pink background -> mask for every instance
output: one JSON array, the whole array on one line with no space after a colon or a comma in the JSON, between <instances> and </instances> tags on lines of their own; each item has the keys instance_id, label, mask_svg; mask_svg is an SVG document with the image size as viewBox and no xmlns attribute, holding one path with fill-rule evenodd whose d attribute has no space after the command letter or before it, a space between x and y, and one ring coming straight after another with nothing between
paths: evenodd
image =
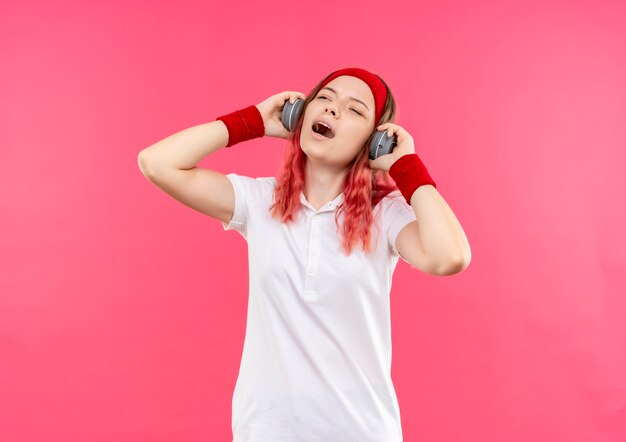
<instances>
[{"instance_id":1,"label":"pink background","mask_svg":"<svg viewBox=\"0 0 626 442\"><path fill-rule=\"evenodd\" d=\"M392 290L393 378L399 398L405 441L626 441L626 240L624 235L626 174L626 7L622 1L430 2L153 2L103 2L3 1L0 5L0 125L1 131L0 190L0 441L231 441L231 399L243 345L247 304L247 254L245 241L235 232L225 232L218 221L183 206L150 183L137 168L137 152L169 135L289 89L307 93L323 76L340 67L361 66L380 74L389 84L399 104L399 123L413 135L416 149L463 226L472 247L472 263L463 274L434 278L399 261ZM285 141L263 137L201 161L201 166L255 177L276 175Z\"/></svg>"}]
</instances>

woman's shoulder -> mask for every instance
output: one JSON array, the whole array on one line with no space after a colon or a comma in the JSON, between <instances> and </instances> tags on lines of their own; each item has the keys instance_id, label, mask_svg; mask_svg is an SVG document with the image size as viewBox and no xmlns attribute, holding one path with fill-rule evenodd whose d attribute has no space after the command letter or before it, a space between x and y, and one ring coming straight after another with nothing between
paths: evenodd
<instances>
[{"instance_id":1,"label":"woman's shoulder","mask_svg":"<svg viewBox=\"0 0 626 442\"><path fill-rule=\"evenodd\" d=\"M383 210L387 210L391 207L396 206L403 203L402 202L406 203L402 194L399 189L393 190L384 192L386 193L381 193L376 197L374 197L375 207L379 207Z\"/></svg>"},{"instance_id":2,"label":"woman's shoulder","mask_svg":"<svg viewBox=\"0 0 626 442\"><path fill-rule=\"evenodd\" d=\"M276 178L270 176L254 177L236 173L230 173L226 175L244 183L248 185L276 185Z\"/></svg>"},{"instance_id":3,"label":"woman's shoulder","mask_svg":"<svg viewBox=\"0 0 626 442\"><path fill-rule=\"evenodd\" d=\"M226 175L233 183L237 196L243 201L257 202L258 202L271 197L276 182L275 178L270 176L254 177L242 174L234 173L230 173Z\"/></svg>"}]
</instances>

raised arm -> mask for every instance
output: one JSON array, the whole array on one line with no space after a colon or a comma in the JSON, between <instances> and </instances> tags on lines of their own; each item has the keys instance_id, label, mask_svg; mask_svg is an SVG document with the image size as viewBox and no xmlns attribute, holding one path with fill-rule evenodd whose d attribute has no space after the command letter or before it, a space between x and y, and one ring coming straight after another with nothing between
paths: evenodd
<instances>
[{"instance_id":1,"label":"raised arm","mask_svg":"<svg viewBox=\"0 0 626 442\"><path fill-rule=\"evenodd\" d=\"M144 176L163 191L188 207L224 222L230 221L233 215L235 200L234 190L230 181L223 173L196 166L201 160L226 146L229 136L227 128L223 121L218 120L191 127L171 135L139 152L138 159L139 167Z\"/></svg>"}]
</instances>

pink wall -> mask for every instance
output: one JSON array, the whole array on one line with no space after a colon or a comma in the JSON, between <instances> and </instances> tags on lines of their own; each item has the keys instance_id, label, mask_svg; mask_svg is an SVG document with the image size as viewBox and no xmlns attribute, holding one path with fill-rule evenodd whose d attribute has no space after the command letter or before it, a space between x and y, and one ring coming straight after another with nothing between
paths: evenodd
<instances>
[{"instance_id":1,"label":"pink wall","mask_svg":"<svg viewBox=\"0 0 626 442\"><path fill-rule=\"evenodd\" d=\"M380 74L390 85L399 103L399 123L413 135L416 149L463 226L472 247L472 263L463 274L435 278L399 262L392 291L393 377L401 408L405 441L551 441L586 442L626 440L626 254L624 190L626 186L626 10L624 2L435 2L270 2L242 4L230 2L117 2L4 1L0 7L0 126L1 132L0 197L0 440L16 442L230 441L231 396L237 374L245 330L247 298L246 242L235 232L224 232L219 222L181 205L146 180L137 167L137 152L168 135L288 89L306 92L329 71L358 65ZM256 139L202 161L202 166L256 177L275 175L285 144L275 139Z\"/></svg>"}]
</instances>

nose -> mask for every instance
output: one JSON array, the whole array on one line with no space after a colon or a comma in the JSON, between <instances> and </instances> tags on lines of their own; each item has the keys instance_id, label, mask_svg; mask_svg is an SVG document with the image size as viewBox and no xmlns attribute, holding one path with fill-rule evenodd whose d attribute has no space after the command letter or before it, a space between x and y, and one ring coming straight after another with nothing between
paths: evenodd
<instances>
[{"instance_id":1,"label":"nose","mask_svg":"<svg viewBox=\"0 0 626 442\"><path fill-rule=\"evenodd\" d=\"M325 104L325 113L332 112L333 116L336 116L337 114L336 107L335 103L331 101L327 101Z\"/></svg>"}]
</instances>

